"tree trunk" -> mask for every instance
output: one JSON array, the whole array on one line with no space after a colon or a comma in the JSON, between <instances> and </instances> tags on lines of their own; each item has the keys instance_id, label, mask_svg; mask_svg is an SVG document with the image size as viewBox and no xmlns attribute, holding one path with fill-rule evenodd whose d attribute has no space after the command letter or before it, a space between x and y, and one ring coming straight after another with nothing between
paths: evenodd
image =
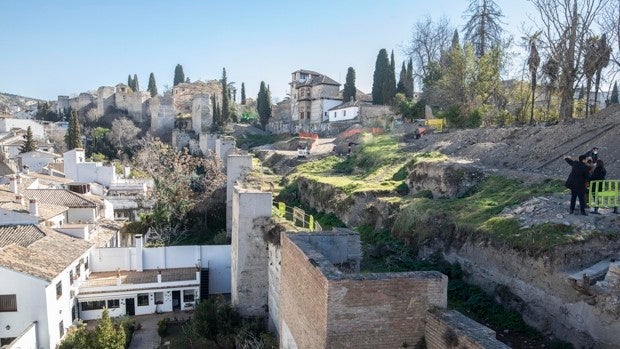
<instances>
[{"instance_id":1,"label":"tree trunk","mask_svg":"<svg viewBox=\"0 0 620 349\"><path fill-rule=\"evenodd\" d=\"M585 115L586 119L589 115L589 107L591 84L591 78L587 78L586 91L586 98Z\"/></svg>"},{"instance_id":2,"label":"tree trunk","mask_svg":"<svg viewBox=\"0 0 620 349\"><path fill-rule=\"evenodd\" d=\"M535 100L536 80L536 74L534 71L532 74L532 89L531 87L532 93L532 100L530 120L530 124L533 125L534 123L534 112Z\"/></svg>"}]
</instances>

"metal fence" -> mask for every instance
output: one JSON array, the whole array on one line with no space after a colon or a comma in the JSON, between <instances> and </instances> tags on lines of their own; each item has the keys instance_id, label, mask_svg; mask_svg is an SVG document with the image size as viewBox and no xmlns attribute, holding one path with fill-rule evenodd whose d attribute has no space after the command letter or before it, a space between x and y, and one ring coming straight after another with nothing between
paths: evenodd
<instances>
[{"instance_id":1,"label":"metal fence","mask_svg":"<svg viewBox=\"0 0 620 349\"><path fill-rule=\"evenodd\" d=\"M311 231L321 231L322 229L319 223L314 219L313 215L306 214L304 210L298 207L289 207L283 202L278 202L276 206L273 207L273 215L280 217L292 222L295 226L310 230Z\"/></svg>"}]
</instances>

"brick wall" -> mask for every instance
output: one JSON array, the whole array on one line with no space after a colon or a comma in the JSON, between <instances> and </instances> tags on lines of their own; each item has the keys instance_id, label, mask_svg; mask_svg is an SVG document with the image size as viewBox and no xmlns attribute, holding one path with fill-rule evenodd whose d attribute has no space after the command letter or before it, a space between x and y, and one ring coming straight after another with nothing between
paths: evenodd
<instances>
[{"instance_id":1,"label":"brick wall","mask_svg":"<svg viewBox=\"0 0 620 349\"><path fill-rule=\"evenodd\" d=\"M441 349L448 348L471 349L509 349L509 347L495 338L495 332L487 327L480 324L456 311L438 311L434 312L429 312L426 318L426 328L425 337L427 349Z\"/></svg>"},{"instance_id":2,"label":"brick wall","mask_svg":"<svg viewBox=\"0 0 620 349\"><path fill-rule=\"evenodd\" d=\"M292 234L281 234L280 319L280 348L371 348L375 349L400 347L404 345L412 347L423 339L425 331L425 320L428 309L435 307L445 307L447 302L447 277L439 272L417 272L374 274L344 274L334 267L325 256L318 251L302 236L296 237Z\"/></svg>"},{"instance_id":3,"label":"brick wall","mask_svg":"<svg viewBox=\"0 0 620 349\"><path fill-rule=\"evenodd\" d=\"M427 312L444 292L433 294L434 290L447 289L447 277L438 272L408 272L365 275L361 278L330 281L329 285L328 320L328 348L387 348L412 347L423 339L425 328L425 319ZM445 307L445 299L438 302Z\"/></svg>"},{"instance_id":4,"label":"brick wall","mask_svg":"<svg viewBox=\"0 0 620 349\"><path fill-rule=\"evenodd\" d=\"M281 241L281 265L280 288L280 348L302 348L306 349L321 348L326 348L327 306L327 280L318 269L311 265L303 251L293 243L286 234L282 234ZM291 345L292 340L296 345Z\"/></svg>"}]
</instances>

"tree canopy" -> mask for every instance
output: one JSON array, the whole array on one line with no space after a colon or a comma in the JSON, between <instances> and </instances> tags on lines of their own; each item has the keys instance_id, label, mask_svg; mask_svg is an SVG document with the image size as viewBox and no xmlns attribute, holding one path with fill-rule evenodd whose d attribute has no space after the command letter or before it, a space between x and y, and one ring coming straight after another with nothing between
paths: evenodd
<instances>
[{"instance_id":1,"label":"tree canopy","mask_svg":"<svg viewBox=\"0 0 620 349\"><path fill-rule=\"evenodd\" d=\"M183 68L181 64L177 64L175 68L174 75L173 86L175 86L186 81L186 78L184 73Z\"/></svg>"},{"instance_id":2,"label":"tree canopy","mask_svg":"<svg viewBox=\"0 0 620 349\"><path fill-rule=\"evenodd\" d=\"M482 57L488 50L499 47L502 39L501 38L503 32L501 18L503 15L498 5L492 0L470 0L469 6L466 13L470 17L463 29L465 33L465 42L473 45L475 53L478 58Z\"/></svg>"},{"instance_id":3,"label":"tree canopy","mask_svg":"<svg viewBox=\"0 0 620 349\"><path fill-rule=\"evenodd\" d=\"M37 148L37 143L33 136L31 126L28 126L26 135L24 141L23 145L19 148L19 153L24 153L36 150Z\"/></svg>"},{"instance_id":4,"label":"tree canopy","mask_svg":"<svg viewBox=\"0 0 620 349\"><path fill-rule=\"evenodd\" d=\"M245 86L243 82L242 81L241 90L241 105L245 105L246 103L246 97Z\"/></svg>"},{"instance_id":5,"label":"tree canopy","mask_svg":"<svg viewBox=\"0 0 620 349\"><path fill-rule=\"evenodd\" d=\"M264 81L261 82L257 98L257 111L259 115L260 125L265 130L271 116L271 99L270 92L266 85Z\"/></svg>"},{"instance_id":6,"label":"tree canopy","mask_svg":"<svg viewBox=\"0 0 620 349\"><path fill-rule=\"evenodd\" d=\"M347 71L346 77L346 81L344 85L343 94L343 101L346 102L350 101L351 99L356 100L356 92L357 90L355 84L356 75L355 70L351 67L349 67Z\"/></svg>"},{"instance_id":7,"label":"tree canopy","mask_svg":"<svg viewBox=\"0 0 620 349\"><path fill-rule=\"evenodd\" d=\"M395 84L394 71L387 54L387 49L381 49L377 56L373 78L372 92L373 104L388 104L394 96L396 88Z\"/></svg>"},{"instance_id":8,"label":"tree canopy","mask_svg":"<svg viewBox=\"0 0 620 349\"><path fill-rule=\"evenodd\" d=\"M154 74L155 73L151 72L149 78L149 80L147 90L150 94L151 97L155 97L158 93L157 87L155 79Z\"/></svg>"},{"instance_id":9,"label":"tree canopy","mask_svg":"<svg viewBox=\"0 0 620 349\"><path fill-rule=\"evenodd\" d=\"M76 148L82 148L82 144L81 129L78 118L78 114L76 110L71 110L70 114L70 118L67 132L65 136L65 142L69 151Z\"/></svg>"}]
</instances>

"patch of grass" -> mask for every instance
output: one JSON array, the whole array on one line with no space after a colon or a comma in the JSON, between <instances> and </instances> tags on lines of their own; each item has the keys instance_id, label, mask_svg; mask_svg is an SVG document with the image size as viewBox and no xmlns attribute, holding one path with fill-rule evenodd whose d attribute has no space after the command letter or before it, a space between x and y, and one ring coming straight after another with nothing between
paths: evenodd
<instances>
[{"instance_id":1,"label":"patch of grass","mask_svg":"<svg viewBox=\"0 0 620 349\"><path fill-rule=\"evenodd\" d=\"M560 192L564 190L560 181L553 180L527 186L516 180L506 179L501 177L491 176L464 197L455 199L443 199L433 200L426 198L416 198L400 212L395 221L393 231L395 235L414 245L421 244L433 237L440 236L449 242L458 235L469 234L477 234L484 238L521 249L532 251L543 251L555 246L573 240L571 228L562 225L552 224L544 224L525 229L520 229L516 220L496 217L504 208L518 204L534 196Z\"/></svg>"},{"instance_id":2,"label":"patch of grass","mask_svg":"<svg viewBox=\"0 0 620 349\"><path fill-rule=\"evenodd\" d=\"M288 139L290 137L287 135L276 135L272 134L266 135L258 135L248 134L236 138L236 146L242 149L247 149L267 144L271 144L284 139Z\"/></svg>"}]
</instances>

